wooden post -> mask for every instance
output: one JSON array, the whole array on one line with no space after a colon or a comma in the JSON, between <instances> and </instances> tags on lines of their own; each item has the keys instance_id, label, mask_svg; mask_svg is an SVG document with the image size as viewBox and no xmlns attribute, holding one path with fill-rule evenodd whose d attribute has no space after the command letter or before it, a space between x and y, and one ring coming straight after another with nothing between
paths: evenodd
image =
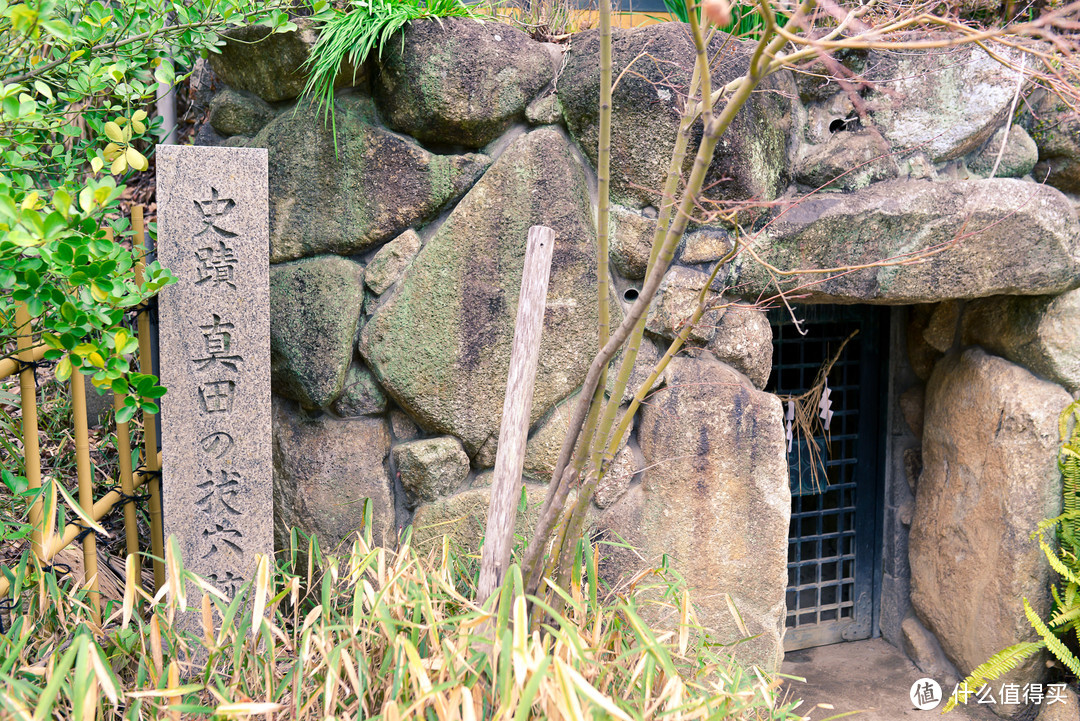
<instances>
[{"instance_id":1,"label":"wooden post","mask_svg":"<svg viewBox=\"0 0 1080 721\"><path fill-rule=\"evenodd\" d=\"M550 268L556 233L546 226L533 226L529 230L503 410L479 577L478 600L485 601L501 583L508 568L525 452L549 280Z\"/></svg>"}]
</instances>

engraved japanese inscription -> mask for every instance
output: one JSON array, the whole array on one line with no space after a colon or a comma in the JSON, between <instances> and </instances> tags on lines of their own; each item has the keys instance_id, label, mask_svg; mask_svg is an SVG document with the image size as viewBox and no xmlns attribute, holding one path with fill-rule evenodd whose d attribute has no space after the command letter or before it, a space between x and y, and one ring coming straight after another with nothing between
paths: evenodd
<instances>
[{"instance_id":1,"label":"engraved japanese inscription","mask_svg":"<svg viewBox=\"0 0 1080 721\"><path fill-rule=\"evenodd\" d=\"M254 573L255 553L273 553L269 348L269 250L266 151L261 149L158 146L158 258L179 280L159 296L161 378L168 391L162 403L162 448L165 533L177 536L186 566L232 594Z\"/></svg>"}]
</instances>

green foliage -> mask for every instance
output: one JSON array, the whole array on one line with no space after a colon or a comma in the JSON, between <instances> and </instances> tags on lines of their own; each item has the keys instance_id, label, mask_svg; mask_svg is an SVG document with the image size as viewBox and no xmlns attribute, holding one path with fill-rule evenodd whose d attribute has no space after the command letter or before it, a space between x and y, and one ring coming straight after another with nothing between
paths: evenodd
<instances>
[{"instance_id":1,"label":"green foliage","mask_svg":"<svg viewBox=\"0 0 1080 721\"><path fill-rule=\"evenodd\" d=\"M63 381L74 369L92 375L94 386L128 395L123 415L129 418L140 408L156 412L156 400L165 392L151 375L133 373L132 355L137 345L128 329L124 314L175 280L167 270L152 262L146 269L144 286L136 286L133 270L140 252L130 246L130 224L117 213L126 177L146 169L154 137L169 131L148 115L161 85L170 88L182 79L200 53L217 52L218 32L235 25L258 21L281 32L295 27L285 14L289 0L175 0L129 0L107 3L96 0L34 0L18 3L0 0L0 42L6 51L0 59L0 292L0 353L11 353L16 343L15 305L26 303L34 331L50 347L45 359L58 361L56 376ZM116 240L107 238L105 225L113 229Z\"/></svg>"},{"instance_id":2,"label":"green foliage","mask_svg":"<svg viewBox=\"0 0 1080 721\"><path fill-rule=\"evenodd\" d=\"M486 16L460 0L351 0L349 12L336 11L321 25L319 37L308 60L310 74L304 89L304 96L313 98L333 124L333 102L335 82L340 71L349 66L357 73L372 52L381 57L383 48L397 32L412 20L451 17L480 18Z\"/></svg>"},{"instance_id":3,"label":"green foliage","mask_svg":"<svg viewBox=\"0 0 1080 721\"><path fill-rule=\"evenodd\" d=\"M959 686L956 695L950 698L943 709L943 713L950 711L959 703L966 704L971 696L978 692L981 687L987 683L1014 669L1020 663L1045 647L1044 643L1040 641L1033 641L1020 643L1000 651L975 669Z\"/></svg>"},{"instance_id":4,"label":"green foliage","mask_svg":"<svg viewBox=\"0 0 1080 721\"><path fill-rule=\"evenodd\" d=\"M733 2L731 9L731 22L725 26L717 28L721 31L739 37L758 40L765 23L755 3ZM688 22L687 3L682 0L664 0L664 5L668 13L681 22ZM778 12L777 19L781 27L785 23L786 17ZM700 3L698 3L696 10L699 23L701 16Z\"/></svg>"},{"instance_id":5,"label":"green foliage","mask_svg":"<svg viewBox=\"0 0 1080 721\"><path fill-rule=\"evenodd\" d=\"M1046 648L1074 675L1080 677L1080 661L1066 643L1080 644L1080 531L1080 401L1070 404L1062 413L1059 426L1061 441L1059 464L1063 482L1063 514L1040 523L1034 534L1051 567L1061 578L1064 586L1052 588L1053 609L1050 621L1046 622L1036 613L1027 599L1023 599L1024 614L1040 639L1014 645L996 654L978 667L961 683L960 688L968 691L950 699L942 711L947 712L959 703L966 703L968 696L978 691L980 687L1006 673L1039 650ZM1052 548L1043 535L1052 528L1057 528L1058 549Z\"/></svg>"},{"instance_id":6,"label":"green foliage","mask_svg":"<svg viewBox=\"0 0 1080 721\"><path fill-rule=\"evenodd\" d=\"M266 712L277 719L369 718L556 719L583 718L636 719L666 717L677 709L688 718L766 720L797 719L792 703L779 702L779 680L743 670L695 629L689 595L668 577L634 587L624 596L608 597L599 586L595 552L581 543L580 564L569 589L557 589L567 604L564 612L549 611L549 623L530 634L520 572L514 565L497 594L498 610L474 604L468 593L476 585L476 566L454 552L447 541L421 557L407 543L398 552L374 546L369 533L359 534L341 558L323 554L316 542L293 530L290 547L277 567L262 558L254 577L231 599L184 568L175 539L167 543L167 589L156 601L129 584L122 602L108 603L100 633L89 620L86 593L26 560L15 589L20 602L8 631L0 640L0 716L70 719L133 719L234 717ZM644 620L666 611L677 633L667 635Z\"/></svg>"}]
</instances>

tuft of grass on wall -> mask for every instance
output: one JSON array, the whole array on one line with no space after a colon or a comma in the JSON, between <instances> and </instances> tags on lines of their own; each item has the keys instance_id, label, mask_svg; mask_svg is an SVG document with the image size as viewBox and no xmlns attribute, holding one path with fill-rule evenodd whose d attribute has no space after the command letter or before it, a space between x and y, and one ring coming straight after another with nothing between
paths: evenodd
<instances>
[{"instance_id":1,"label":"tuft of grass on wall","mask_svg":"<svg viewBox=\"0 0 1080 721\"><path fill-rule=\"evenodd\" d=\"M452 17L485 18L479 9L467 5L461 0L351 0L349 11L335 11L332 17L321 25L318 39L312 49L307 65L310 73L302 95L313 100L333 124L333 105L335 81L341 69L351 67L356 73L372 53L381 56L382 51L391 38L413 20Z\"/></svg>"},{"instance_id":2,"label":"tuft of grass on wall","mask_svg":"<svg viewBox=\"0 0 1080 721\"><path fill-rule=\"evenodd\" d=\"M530 598L545 621L530 630L520 571L514 565L498 593L498 612L478 605L461 590L475 588L475 565L460 558L446 542L421 557L405 543L398 551L373 546L369 536L359 535L341 558L328 556L294 530L291 553L277 565L262 557L255 575L232 601L184 567L174 538L167 545L168 583L153 599L129 582L122 602L109 603L100 629L90 619L86 593L22 558L10 628L0 639L0 717L32 719L164 719L193 718L354 719L647 719L797 719L792 706L778 701L779 680L738 666L723 647L712 645L695 625L689 595L663 574L651 588L642 583L606 600L597 580L596 554L585 547L570 589L557 591L567 602L561 614ZM665 603L676 624L668 631L652 628L645 620L645 603Z\"/></svg>"}]
</instances>

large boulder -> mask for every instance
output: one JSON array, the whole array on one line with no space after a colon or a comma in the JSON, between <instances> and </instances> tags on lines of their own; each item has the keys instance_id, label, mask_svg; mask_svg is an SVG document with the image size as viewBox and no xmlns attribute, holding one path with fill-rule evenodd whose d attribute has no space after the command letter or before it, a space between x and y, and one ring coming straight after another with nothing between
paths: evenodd
<instances>
[{"instance_id":1,"label":"large boulder","mask_svg":"<svg viewBox=\"0 0 1080 721\"><path fill-rule=\"evenodd\" d=\"M541 223L557 230L530 424L581 384L597 347L595 234L585 177L563 133L553 129L539 129L517 139L458 205L413 261L399 282L375 311L361 333L360 351L389 394L427 430L459 437L471 455L498 436L528 228Z\"/></svg>"},{"instance_id":2,"label":"large boulder","mask_svg":"<svg viewBox=\"0 0 1080 721\"><path fill-rule=\"evenodd\" d=\"M294 399L309 408L326 407L341 393L352 356L364 297L362 266L344 258L325 256L271 266L270 278L271 318L271 378L275 393Z\"/></svg>"},{"instance_id":3,"label":"large boulder","mask_svg":"<svg viewBox=\"0 0 1080 721\"><path fill-rule=\"evenodd\" d=\"M674 265L668 270L648 310L645 330L654 335L672 340L678 336L697 310L701 291L709 284L710 274L699 270ZM722 284L714 280L712 286L705 293L705 309L701 317L689 332L687 339L689 343L704 344L712 339L723 310L717 307L721 301Z\"/></svg>"},{"instance_id":4,"label":"large boulder","mask_svg":"<svg viewBox=\"0 0 1080 721\"><path fill-rule=\"evenodd\" d=\"M269 149L271 262L324 253L354 254L391 239L410 227L433 217L444 205L462 195L491 162L487 155L435 155L413 142L375 124L375 112L369 100L345 94L336 99L332 122L312 104L300 104L295 111L281 114L255 137L250 146Z\"/></svg>"},{"instance_id":5,"label":"large boulder","mask_svg":"<svg viewBox=\"0 0 1080 721\"><path fill-rule=\"evenodd\" d=\"M220 48L220 52L209 54L209 62L217 76L230 87L250 92L270 103L294 99L300 96L307 81L307 70L304 66L318 37L310 20L299 18L295 20L297 30L275 34L270 27L262 25L249 25L231 29L224 33L225 42ZM335 82L336 87L361 83L365 77L362 72L353 74L351 66L343 66Z\"/></svg>"},{"instance_id":6,"label":"large boulder","mask_svg":"<svg viewBox=\"0 0 1080 721\"><path fill-rule=\"evenodd\" d=\"M772 372L773 332L765 312L754 308L736 304L726 308L720 319L713 337L706 347L715 357L745 374L758 389L764 389Z\"/></svg>"},{"instance_id":7,"label":"large boulder","mask_svg":"<svg viewBox=\"0 0 1080 721\"><path fill-rule=\"evenodd\" d=\"M621 77L612 97L611 160L611 197L614 202L633 207L653 205L658 207L679 125L681 106L690 81L696 55L687 25L671 22L632 29L614 29L612 39L613 73ZM788 186L788 145L796 91L792 76L786 69L765 80L736 117L718 145L705 182L705 199L772 200ZM575 35L569 61L556 86L567 124L576 141L595 165L597 157L599 88L599 30L591 30ZM713 88L718 87L746 72L753 43L736 40L718 32L709 50L714 57ZM691 140L684 170L689 173L702 130L699 122Z\"/></svg>"},{"instance_id":8,"label":"large boulder","mask_svg":"<svg viewBox=\"0 0 1080 721\"><path fill-rule=\"evenodd\" d=\"M438 20L420 20L409 23L401 34L386 42L378 61L379 70L374 79L374 96L389 126L423 141L446 145L481 147L494 139L516 121L524 121L526 106L552 79L556 70L552 57L544 46L517 29L501 23L483 23L464 18L445 18Z\"/></svg>"},{"instance_id":9,"label":"large boulder","mask_svg":"<svg viewBox=\"0 0 1080 721\"><path fill-rule=\"evenodd\" d=\"M287 539L289 528L296 527L316 536L324 550L333 549L361 529L363 500L370 499L372 506L373 538L377 544L393 543L395 515L392 483L385 465L391 444L386 419L365 417L343 420L328 417L310 418L287 402L275 399L273 414L273 470L275 535L280 548Z\"/></svg>"},{"instance_id":10,"label":"large boulder","mask_svg":"<svg viewBox=\"0 0 1080 721\"><path fill-rule=\"evenodd\" d=\"M753 241L756 252L767 262L783 270L838 268L836 275L798 274L786 280L784 287L799 287L808 300L902 304L1007 294L1055 294L1080 286L1080 226L1075 209L1065 196L1051 188L1013 179L935 182L923 180L902 180L879 183L851 194L812 197L779 209L776 219ZM751 295L775 292L771 274L744 253L736 261L741 292ZM890 260L898 261L933 251L924 262L905 265L893 264L840 273L840 269Z\"/></svg>"},{"instance_id":11,"label":"large boulder","mask_svg":"<svg viewBox=\"0 0 1080 721\"><path fill-rule=\"evenodd\" d=\"M682 241L677 251L676 262L685 265L707 265L711 273L711 266L717 261L725 257L732 251L734 243L731 236L726 230L716 227L704 227L684 234ZM721 278L725 277L723 268L717 276Z\"/></svg>"},{"instance_id":12,"label":"large boulder","mask_svg":"<svg viewBox=\"0 0 1080 721\"><path fill-rule=\"evenodd\" d=\"M965 676L996 652L1019 641L1037 637L1024 615L1022 599L1026 598L1044 619L1050 607L1050 569L1042 552L1030 536L1040 521L1059 514L1062 504L1062 486L1057 466L1058 416L1071 399L1061 387L1038 379L1015 364L973 348L939 361L927 385L923 440L923 470L917 486L916 506L910 534L911 600L921 620L936 636L948 657ZM1044 671L1040 658L1032 658L1007 678L1014 683L1039 682Z\"/></svg>"},{"instance_id":13,"label":"large boulder","mask_svg":"<svg viewBox=\"0 0 1080 721\"><path fill-rule=\"evenodd\" d=\"M736 659L776 670L782 661L788 538L791 504L782 406L777 397L754 389L743 376L707 355L697 359L678 357L671 362L669 387L642 409L637 436L645 462L642 480L599 517L597 525L603 533L624 538L642 555L612 546L603 570L611 582L628 577L665 555L687 582L701 622L717 642L730 643L741 636L723 597L729 594L751 633L759 636L735 648Z\"/></svg>"},{"instance_id":14,"label":"large boulder","mask_svg":"<svg viewBox=\"0 0 1080 721\"><path fill-rule=\"evenodd\" d=\"M969 304L964 312L961 331L963 344L977 344L1022 366L1042 377L1062 385L1071 392L1080 391L1080 289L1055 297L997 297L977 300Z\"/></svg>"},{"instance_id":15,"label":"large boulder","mask_svg":"<svg viewBox=\"0 0 1080 721\"><path fill-rule=\"evenodd\" d=\"M866 103L874 123L895 150L924 150L935 163L956 158L976 150L989 138L1004 120L1016 91L1017 76L979 46L969 45L919 51L903 50L871 50L862 76L872 84Z\"/></svg>"}]
</instances>

